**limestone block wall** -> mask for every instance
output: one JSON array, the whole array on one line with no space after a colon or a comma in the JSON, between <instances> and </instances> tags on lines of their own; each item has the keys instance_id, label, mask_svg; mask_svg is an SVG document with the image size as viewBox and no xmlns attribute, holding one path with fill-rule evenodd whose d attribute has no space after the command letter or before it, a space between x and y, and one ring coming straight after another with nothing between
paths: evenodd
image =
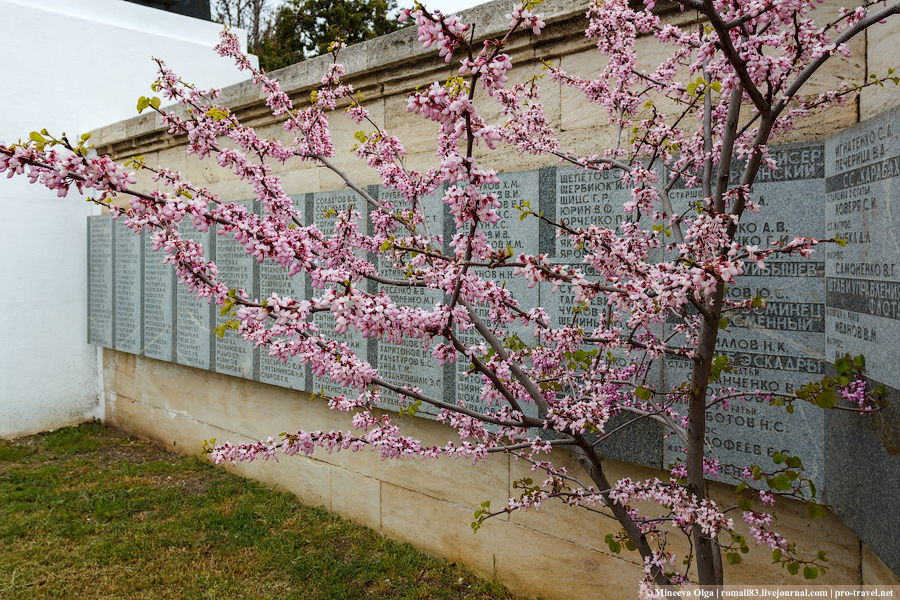
<instances>
[{"instance_id":1,"label":"limestone block wall","mask_svg":"<svg viewBox=\"0 0 900 600\"><path fill-rule=\"evenodd\" d=\"M174 289L171 272L158 269L141 240L119 235L106 219L90 219L91 267L107 285L108 315L91 315L88 336L104 350L104 390L108 423L184 452L198 453L204 439L257 440L286 430L348 428L349 419L329 411L322 400L310 401L309 391L336 392L298 366L281 367L232 340L217 341L208 334L218 313ZM526 466L502 456L476 466L450 461L394 463L364 452L327 454L233 468L400 539L467 564L525 594L547 598L633 597L641 571L633 555L611 555L602 538L617 528L587 512L551 506L487 523L477 535L471 532L472 513L485 500L501 503L513 493L511 482L527 474ZM779 511L781 529L811 551L826 550L833 566L821 584L900 583L887 565L900 572L900 553L891 543L890 518L899 465L895 457L896 412L865 420L828 415L789 431L773 417L754 412L755 424L766 419L766 433L752 432L817 456L815 476L840 515L810 523L803 506L784 502ZM847 324L851 318L883 318L859 303L860 292L842 300L844 313L826 318L826 258L821 257L802 268L772 261L781 281L762 273L746 277L745 287L772 292L774 312L770 321L738 324L723 350L748 360L746 376L785 386L822 372L833 353L858 344ZM839 182L858 166L829 153L843 137L868 139L867 124L835 137L834 133L857 124L863 105L883 109L891 102L867 91L862 101L809 118L780 143L793 175L762 182L753 192L777 202L748 235L762 235L765 226L815 227L814 235L847 230L843 223L863 215L834 219L851 187ZM419 47L408 29L349 48L341 57L349 82L363 93L374 120L403 139L409 168L424 170L434 166L435 125L408 116L405 96L417 86L444 80L456 70ZM253 193L229 171L186 154L183 140L168 135L148 113L95 131L98 151L119 158L142 154L146 161L182 171L228 201L243 201ZM515 65L513 84L542 73L544 59L586 78L602 68L583 33L586 1L550 0L541 5L548 27L540 37L521 34L507 48ZM571 89L544 81L541 98L563 143L582 153L594 153L614 142L603 115ZM564 211L568 171L549 160L507 151L485 155L486 164L554 210ZM277 168L288 193L311 215L350 198L340 179L324 168L300 162ZM654 477L676 449L664 445L659 431L651 426L607 448L607 455L639 465L608 460L612 476ZM305 281L289 281L244 261L224 237L206 236L224 271L247 288L307 290ZM224 89L223 100L245 122L274 139L290 140L268 112L258 91L247 82ZM338 165L362 184L377 186L378 176L351 154L357 126L337 113L332 122ZM297 105L303 106L330 60L321 56L275 73ZM767 551L758 551L725 575L731 583L799 583L770 564ZM854 59L837 59L812 85L811 93L843 79L863 80L868 72L866 39L854 40ZM508 8L502 0L478 7L468 14L482 37L504 30ZM722 443L739 452L759 445L748 433L746 416L722 414ZM510 240L532 241L565 263L566 247L509 222L499 227ZM455 434L433 420L402 419L410 434L442 444ZM427 373L436 386L459 397L469 392L453 369ZM352 340L381 366L400 362L362 340ZM652 40L643 40L641 58L648 65L662 56ZM691 23L696 17L661 5L667 22ZM886 362L873 377L890 384L891 368ZM867 262L863 257L834 257L833 265ZM659 377L676 377L682 366L668 363ZM714 493L725 499L730 488L713 482ZM480 111L489 120L500 115L486 103ZM878 465L875 475L853 467L861 463ZM128 255L139 273L117 266ZM141 175L140 188L156 189L156 183ZM181 314L191 314L191 328L178 325ZM807 197L802 211L785 201ZM829 1L820 9L835 14L838 3ZM752 337L768 347L743 347ZM867 355L880 355L879 346L863 347ZM859 502L876 498L876 510ZM873 324L889 331L893 321Z\"/></svg>"}]
</instances>

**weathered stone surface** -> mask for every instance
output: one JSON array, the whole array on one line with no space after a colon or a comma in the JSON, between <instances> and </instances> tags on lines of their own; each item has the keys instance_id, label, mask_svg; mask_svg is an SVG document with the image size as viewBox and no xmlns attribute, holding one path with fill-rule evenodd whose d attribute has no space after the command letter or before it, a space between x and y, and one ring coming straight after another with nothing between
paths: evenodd
<instances>
[{"instance_id":1,"label":"weathered stone surface","mask_svg":"<svg viewBox=\"0 0 900 600\"><path fill-rule=\"evenodd\" d=\"M521 213L514 207L528 201L533 209L540 205L539 195L538 170L497 174L501 182L485 187L484 192L495 194L500 202L498 223L484 227L485 237L497 251L512 250L514 256L521 254L537 254L539 249L538 220L533 218L519 219ZM538 305L538 287L529 288L522 277L513 277L511 268L499 269L475 268L476 272L482 277L496 282L504 286L524 310ZM479 373L469 373L469 363L458 362L456 377L456 400L475 410L482 411L489 409L481 397L482 377ZM531 341L531 329L518 322L500 326L497 335L502 339L515 335L527 343ZM460 341L467 346L474 346L483 340L475 330L458 331ZM488 306L475 306L476 313L485 323L491 324ZM445 222L445 241L452 230L452 224ZM494 405L492 411L500 408Z\"/></svg>"},{"instance_id":2,"label":"weathered stone surface","mask_svg":"<svg viewBox=\"0 0 900 600\"><path fill-rule=\"evenodd\" d=\"M828 247L826 263L827 289L826 300L828 307L826 316L827 354L830 360L846 354L866 356L869 376L900 389L900 362L892 346L884 342L897 339L900 329L900 271L897 267L898 248L897 233L900 218L894 198L900 189L900 112L896 109L830 138L826 146L826 233L846 239L846 247Z\"/></svg>"},{"instance_id":3,"label":"weathered stone surface","mask_svg":"<svg viewBox=\"0 0 900 600\"><path fill-rule=\"evenodd\" d=\"M826 415L826 458L827 500L837 514L894 573L900 573L900 547L896 542L896 530L897 500L900 496L900 404L900 391L888 387L889 406L878 414L863 416L841 411L829 411Z\"/></svg>"},{"instance_id":4,"label":"weathered stone surface","mask_svg":"<svg viewBox=\"0 0 900 600\"><path fill-rule=\"evenodd\" d=\"M350 189L337 191L306 194L306 218L308 223L315 223L326 238L333 235L338 220L346 217L347 211L352 208L361 215L360 227L365 230L368 214L368 206L363 198ZM364 361L372 361L374 352L373 344L352 328L344 333L335 333L336 323L333 313L327 312L315 313L313 319L319 329L331 338L346 346L357 357ZM323 393L327 396L344 395L356 396L358 392L351 388L341 386L332 379L338 377L338 372L318 377L310 371L310 382L306 388L310 391ZM309 282L307 282L307 297L311 298L314 294ZM321 291L317 289L315 295L319 295Z\"/></svg>"},{"instance_id":5,"label":"weathered stone surface","mask_svg":"<svg viewBox=\"0 0 900 600\"><path fill-rule=\"evenodd\" d=\"M252 300L257 297L258 264L252 256L247 254L244 246L235 240L232 234L216 235L214 246L214 259L219 271L218 279L231 289L244 290ZM225 329L220 336L218 332L213 338L213 371L247 379L257 379L256 352L251 343L245 340L234 329ZM218 307L215 311L214 329L223 327L233 316L222 315ZM250 213L254 210L256 203L251 200L232 203L245 206Z\"/></svg>"},{"instance_id":6,"label":"weathered stone surface","mask_svg":"<svg viewBox=\"0 0 900 600\"><path fill-rule=\"evenodd\" d=\"M87 339L88 343L112 349L114 341L114 330L113 326L114 310L113 255L112 219L108 215L88 217L88 322Z\"/></svg>"},{"instance_id":7,"label":"weathered stone surface","mask_svg":"<svg viewBox=\"0 0 900 600\"><path fill-rule=\"evenodd\" d=\"M137 235L126 227L123 219L113 221L113 237L115 249L114 271L115 317L115 349L133 354L140 354L142 346L142 333L143 259L142 255L143 249L142 238Z\"/></svg>"},{"instance_id":8,"label":"weathered stone surface","mask_svg":"<svg viewBox=\"0 0 900 600\"><path fill-rule=\"evenodd\" d=\"M828 499L837 513L893 571L900 572L900 554L897 550L895 518L900 478L900 444L897 440L900 361L894 343L900 333L900 272L897 268L898 245L896 232L900 223L896 198L900 188L900 111L894 109L826 140L826 235L846 239L845 247L831 246L826 251L826 351L829 361L847 354L865 356L868 377L888 386L893 404L880 414L864 418L842 413L828 413L826 420Z\"/></svg>"},{"instance_id":9,"label":"weathered stone surface","mask_svg":"<svg viewBox=\"0 0 900 600\"><path fill-rule=\"evenodd\" d=\"M165 252L154 252L151 245L151 234L146 232L141 237L144 245L143 254L144 291L143 296L143 356L165 361L174 361L174 350L176 283L175 270L171 265L162 263Z\"/></svg>"},{"instance_id":10,"label":"weathered stone surface","mask_svg":"<svg viewBox=\"0 0 900 600\"><path fill-rule=\"evenodd\" d=\"M297 300L306 299L307 290L306 283L307 278L305 273L299 273L293 276L289 276L288 272L279 265L271 261L266 261L259 266L259 299L268 299L274 294L282 298L288 297ZM285 362L269 355L268 348L260 350L259 367L259 381L296 390L306 390L308 367L294 357ZM305 195L291 197L295 204L304 209Z\"/></svg>"},{"instance_id":11,"label":"weathered stone surface","mask_svg":"<svg viewBox=\"0 0 900 600\"><path fill-rule=\"evenodd\" d=\"M449 381L445 381L445 368L426 350L422 339L405 338L400 344L381 340L376 348L379 377L392 384L410 388L418 388L427 396L441 401L445 400L445 388ZM445 297L443 292L424 288L379 284L378 290L385 293L398 305L430 311ZM426 219L427 232L433 237L443 234L444 222L444 206L439 192L422 199L422 209ZM370 192L382 201L392 201L398 209L409 205L398 192L370 185ZM381 408L397 410L402 406L409 406L410 400L393 391L383 390ZM402 281L406 279L405 272L379 260L379 272L380 276ZM435 413L429 406L422 405L422 416Z\"/></svg>"},{"instance_id":12,"label":"weathered stone surface","mask_svg":"<svg viewBox=\"0 0 900 600\"><path fill-rule=\"evenodd\" d=\"M726 288L726 300L737 302L758 297L766 302L766 309L725 313L728 327L720 332L716 353L729 357L734 370L711 382L710 393L719 396L731 393L731 389L772 394L789 394L813 380L819 380L828 370L824 354L825 305L824 256L816 253L812 259L775 254L765 260L765 268L745 260L745 272ZM722 461L724 474L719 476L722 481L737 482L744 466L758 464L767 469L775 452L801 456L806 472L819 489L824 489L824 420L822 410L798 401L793 416L754 395L747 402L737 399L713 407L707 412L710 454ZM760 207L760 213L744 212L735 237L737 244L765 249L789 242L797 236L823 238L824 150L822 143L773 147L770 154L780 167L776 170L760 169L749 198ZM668 358L664 368L666 390L691 378L687 361ZM701 201L702 191L677 186L669 193L676 214L686 210L690 203ZM673 435L665 442L664 465L672 462L681 455L681 446ZM739 185L743 166L736 161L732 164L731 183Z\"/></svg>"},{"instance_id":13,"label":"weathered stone surface","mask_svg":"<svg viewBox=\"0 0 900 600\"><path fill-rule=\"evenodd\" d=\"M200 299L184 285L178 285L176 293L175 346L175 363L209 370L211 364L211 341L214 304ZM190 239L201 244L204 250L204 257L209 258L211 254L211 237L209 231L203 232L197 231L193 224L185 221L181 224L180 233L184 239Z\"/></svg>"}]
</instances>

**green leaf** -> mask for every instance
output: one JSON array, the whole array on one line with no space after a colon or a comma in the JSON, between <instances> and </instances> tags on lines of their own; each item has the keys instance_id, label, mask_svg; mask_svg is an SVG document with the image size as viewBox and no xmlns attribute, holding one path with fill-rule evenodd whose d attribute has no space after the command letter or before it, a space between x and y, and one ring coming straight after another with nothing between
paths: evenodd
<instances>
[{"instance_id":1,"label":"green leaf","mask_svg":"<svg viewBox=\"0 0 900 600\"><path fill-rule=\"evenodd\" d=\"M809 480L809 484L811 496L814 497L816 496L817 492L816 493L816 488L814 484L811 480Z\"/></svg>"},{"instance_id":2,"label":"green leaf","mask_svg":"<svg viewBox=\"0 0 900 600\"><path fill-rule=\"evenodd\" d=\"M784 462L785 462L785 456L780 453L777 452L773 454L772 459L775 464L780 464Z\"/></svg>"},{"instance_id":3,"label":"green leaf","mask_svg":"<svg viewBox=\"0 0 900 600\"><path fill-rule=\"evenodd\" d=\"M150 100L142 95L137 102L137 111L140 113L145 109L150 106Z\"/></svg>"},{"instance_id":4,"label":"green leaf","mask_svg":"<svg viewBox=\"0 0 900 600\"><path fill-rule=\"evenodd\" d=\"M638 387L634 393L636 397L640 399L645 401L650 399L652 395L651 391L647 389L642 387Z\"/></svg>"},{"instance_id":5,"label":"green leaf","mask_svg":"<svg viewBox=\"0 0 900 600\"><path fill-rule=\"evenodd\" d=\"M161 106L161 101L159 97L153 97L150 101L149 103L152 108L157 109Z\"/></svg>"},{"instance_id":6,"label":"green leaf","mask_svg":"<svg viewBox=\"0 0 900 600\"><path fill-rule=\"evenodd\" d=\"M797 456L792 456L786 459L789 467L796 469L802 468L802 460Z\"/></svg>"},{"instance_id":7,"label":"green leaf","mask_svg":"<svg viewBox=\"0 0 900 600\"><path fill-rule=\"evenodd\" d=\"M856 366L862 369L865 369L865 359L863 355L859 355L859 356L854 357L853 362Z\"/></svg>"},{"instance_id":8,"label":"green leaf","mask_svg":"<svg viewBox=\"0 0 900 600\"><path fill-rule=\"evenodd\" d=\"M770 487L776 490L781 491L785 491L790 490L792 486L791 481L786 474L781 474L777 476L768 480L767 482Z\"/></svg>"},{"instance_id":9,"label":"green leaf","mask_svg":"<svg viewBox=\"0 0 900 600\"><path fill-rule=\"evenodd\" d=\"M844 356L835 362L835 367L838 373L845 373L849 370L849 365L848 356Z\"/></svg>"},{"instance_id":10,"label":"green leaf","mask_svg":"<svg viewBox=\"0 0 900 600\"><path fill-rule=\"evenodd\" d=\"M781 561L782 556L782 552L781 550L776 548L773 552L772 555L773 563L777 563Z\"/></svg>"},{"instance_id":11,"label":"green leaf","mask_svg":"<svg viewBox=\"0 0 900 600\"><path fill-rule=\"evenodd\" d=\"M816 403L820 408L827 409L833 408L837 403L837 399L836 395L832 392L828 391L818 395L816 399Z\"/></svg>"},{"instance_id":12,"label":"green leaf","mask_svg":"<svg viewBox=\"0 0 900 600\"><path fill-rule=\"evenodd\" d=\"M825 551L819 551L817 556L820 561L824 562L828 562L827 556Z\"/></svg>"},{"instance_id":13,"label":"green leaf","mask_svg":"<svg viewBox=\"0 0 900 600\"><path fill-rule=\"evenodd\" d=\"M728 324L728 320L723 317L719 319L718 325L719 329L723 330L727 328Z\"/></svg>"},{"instance_id":14,"label":"green leaf","mask_svg":"<svg viewBox=\"0 0 900 600\"><path fill-rule=\"evenodd\" d=\"M793 562L794 563L790 563L787 567L788 572L792 575L796 575L799 571L800 565L799 563Z\"/></svg>"},{"instance_id":15,"label":"green leaf","mask_svg":"<svg viewBox=\"0 0 900 600\"><path fill-rule=\"evenodd\" d=\"M741 564L742 558L740 554L736 552L728 553L726 555L727 562L733 565Z\"/></svg>"},{"instance_id":16,"label":"green leaf","mask_svg":"<svg viewBox=\"0 0 900 600\"><path fill-rule=\"evenodd\" d=\"M824 508L820 505L812 502L808 502L807 505L808 512L811 519L817 519L825 517L825 512Z\"/></svg>"},{"instance_id":17,"label":"green leaf","mask_svg":"<svg viewBox=\"0 0 900 600\"><path fill-rule=\"evenodd\" d=\"M45 143L46 141L44 137L40 134L34 131L30 133L30 139L36 142L41 143Z\"/></svg>"},{"instance_id":18,"label":"green leaf","mask_svg":"<svg viewBox=\"0 0 900 600\"><path fill-rule=\"evenodd\" d=\"M814 567L808 566L804 568L803 577L810 580L816 579L818 575L818 570Z\"/></svg>"},{"instance_id":19,"label":"green leaf","mask_svg":"<svg viewBox=\"0 0 900 600\"><path fill-rule=\"evenodd\" d=\"M748 511L752 509L753 503L751 499L745 497L741 497L738 501L738 505L740 509L744 511Z\"/></svg>"}]
</instances>

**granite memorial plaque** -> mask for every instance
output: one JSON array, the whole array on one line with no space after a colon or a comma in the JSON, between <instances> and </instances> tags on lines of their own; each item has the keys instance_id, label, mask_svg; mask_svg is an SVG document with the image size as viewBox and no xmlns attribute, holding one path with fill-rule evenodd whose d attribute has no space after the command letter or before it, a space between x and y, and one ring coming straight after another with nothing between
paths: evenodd
<instances>
[{"instance_id":1,"label":"granite memorial plaque","mask_svg":"<svg viewBox=\"0 0 900 600\"><path fill-rule=\"evenodd\" d=\"M445 399L444 367L426 350L422 339L406 338L399 344L382 340L376 346L377 365L379 377L392 384L410 388L418 388L425 395L440 401ZM379 284L378 290L385 292L397 305L429 311L433 310L435 305L444 301L445 296L442 291L416 287L408 287ZM430 237L443 234L443 205L440 194L436 193L422 199L422 208ZM395 392L384 389L382 393L381 408L397 410L402 406L407 406L413 401ZM408 205L400 193L392 190L374 188L370 193L376 192L380 201L390 201L398 208ZM379 260L379 275L400 281L406 279L404 272L387 265L384 260ZM435 412L433 408L423 404L420 408L419 416L426 416Z\"/></svg>"},{"instance_id":2,"label":"granite memorial plaque","mask_svg":"<svg viewBox=\"0 0 900 600\"><path fill-rule=\"evenodd\" d=\"M115 293L115 349L133 354L140 354L142 346L142 305L143 283L142 238L126 227L123 219L113 220L113 236L115 247L114 287Z\"/></svg>"},{"instance_id":3,"label":"granite memorial plaque","mask_svg":"<svg viewBox=\"0 0 900 600\"><path fill-rule=\"evenodd\" d=\"M217 227L214 245L214 261L218 268L218 280L226 285L229 289L244 290L251 299L256 299L257 262L252 256L247 254L245 247L234 238L233 234L220 234ZM213 337L212 368L216 372L251 380L255 379L255 351L252 343L245 340L235 329L225 329L220 336L217 332ZM232 319L232 315L222 315L219 307L215 307L214 329L222 326ZM232 203L245 206L251 213L254 208L254 200Z\"/></svg>"},{"instance_id":4,"label":"granite memorial plaque","mask_svg":"<svg viewBox=\"0 0 900 600\"><path fill-rule=\"evenodd\" d=\"M367 226L368 204L354 191L348 189L336 191L307 194L306 201L306 216L308 223L315 222L325 237L333 235L337 222L351 207L361 215L360 229L365 231ZM346 333L335 333L336 323L333 313L324 312L313 315L313 321L324 335L342 344L358 358L369 363L374 357L370 355L370 341L351 327ZM343 387L331 379L330 375L317 377L310 371L311 382L306 391L332 396L341 394L353 397L358 396L358 391L348 387ZM307 279L307 298L321 295L322 290L313 290ZM364 282L360 284L368 290L368 284Z\"/></svg>"},{"instance_id":5,"label":"granite memorial plaque","mask_svg":"<svg viewBox=\"0 0 900 600\"><path fill-rule=\"evenodd\" d=\"M292 276L288 276L288 271L272 261L268 260L259 265L260 299L268 299L274 294L281 298L287 297L297 300L305 300L307 296L306 282L307 274L302 272ZM268 348L260 348L259 381L278 386L301 391L307 391L307 377L309 370L307 366L294 357L285 362L269 355Z\"/></svg>"},{"instance_id":6,"label":"granite memorial plaque","mask_svg":"<svg viewBox=\"0 0 900 600\"><path fill-rule=\"evenodd\" d=\"M622 184L620 171L588 171L572 166L553 167L556 177L554 193L555 202L543 202L541 209L548 218L563 222L572 229L587 229L592 225L616 230L625 219L624 204L631 199L631 190ZM542 251L555 262L564 264L579 265L583 263L583 252L573 247L568 235L556 236L556 229L551 226L542 232Z\"/></svg>"},{"instance_id":7,"label":"granite memorial plaque","mask_svg":"<svg viewBox=\"0 0 900 600\"><path fill-rule=\"evenodd\" d=\"M824 256L817 251L810 260L796 255L775 254L766 259L764 269L752 261L744 261L744 273L726 288L726 298L736 302L759 297L767 303L763 310L726 312L727 328L719 332L716 354L728 356L734 369L710 384L709 395L727 394L730 389L768 393L791 393L827 373L824 348L825 308ZM723 466L719 480L736 482L743 466L754 464L769 468L774 451L802 457L806 475L824 490L824 416L821 410L803 401L794 402L794 415L755 396L746 400L732 399L726 407L719 403L707 412L709 454L719 459ZM792 241L795 236L823 237L824 149L821 144L774 147L770 152L780 167L775 171L763 167L751 191L751 199L760 207L760 213L744 212L734 240L739 244L763 249ZM690 379L690 365L684 360L668 358L664 370L666 390ZM699 200L696 189L675 189L669 194L676 212L684 212L690 202ZM681 447L674 435L665 442L664 463L672 463L681 453ZM740 171L734 163L731 184L739 183Z\"/></svg>"},{"instance_id":8,"label":"granite memorial plaque","mask_svg":"<svg viewBox=\"0 0 900 600\"><path fill-rule=\"evenodd\" d=\"M590 172L570 165L541 170L542 198L541 211L551 220L555 219L574 229L586 229L593 225L616 230L627 216L623 204L631 199L630 189L622 185L618 171ZM586 336L591 336L595 330L610 317L605 296L598 296L589 307L576 302L570 285L564 284L554 291L555 284L543 282L540 286L540 303L553 321L550 325L557 327L577 325L583 329ZM596 274L590 266L583 264L583 252L573 247L568 235L556 236L557 229L547 225L541 232L541 251L555 263L579 269L588 276Z\"/></svg>"},{"instance_id":9,"label":"granite memorial plaque","mask_svg":"<svg viewBox=\"0 0 900 600\"><path fill-rule=\"evenodd\" d=\"M867 376L887 386L888 407L876 415L857 416L844 412L830 411L826 417L828 493L826 500L834 505L835 513L895 572L900 572L900 552L896 543L900 463L897 443L900 370L896 341L900 335L900 273L897 268L900 257L898 234L900 214L895 198L900 191L900 114L895 108L826 140L826 235L846 239L846 246L826 246L826 345L828 362L845 355L865 355Z\"/></svg>"},{"instance_id":10,"label":"granite memorial plaque","mask_svg":"<svg viewBox=\"0 0 900 600\"><path fill-rule=\"evenodd\" d=\"M113 248L112 220L110 215L88 216L88 324L87 339L89 344L110 348L113 347L114 326Z\"/></svg>"},{"instance_id":11,"label":"granite memorial plaque","mask_svg":"<svg viewBox=\"0 0 900 600\"><path fill-rule=\"evenodd\" d=\"M540 245L538 219L532 217L520 220L520 212L514 208L526 200L534 210L540 205L538 171L498 173L499 183L483 187L483 192L496 194L501 206L497 210L501 220L494 224L482 227L488 241L496 251L501 251L511 247L514 256L521 254L538 254ZM511 268L491 269L478 267L474 270L483 278L492 280L505 288L525 311L538 306L539 295L537 286L529 288L524 278L513 276ZM469 373L471 365L468 361L457 361L456 386L456 401L477 411L494 410L499 408L495 403L489 408L482 398L483 377L478 373ZM524 325L519 321L498 327L490 318L489 306L483 304L475 307L476 312L484 323L493 328L497 328L502 342L515 336L527 344L533 341L533 328ZM484 339L473 329L458 332L459 339L465 346L473 347ZM453 223L445 223L445 231L453 228ZM522 406L525 411L534 405Z\"/></svg>"},{"instance_id":12,"label":"granite memorial plaque","mask_svg":"<svg viewBox=\"0 0 900 600\"><path fill-rule=\"evenodd\" d=\"M198 299L195 293L189 290L187 286L179 283L176 289L175 363L208 370L211 365L211 341L214 304L206 299ZM212 236L209 231L199 232L187 218L181 225L179 230L183 238L192 240L202 245L207 260L211 255Z\"/></svg>"},{"instance_id":13,"label":"granite memorial plaque","mask_svg":"<svg viewBox=\"0 0 900 600\"><path fill-rule=\"evenodd\" d=\"M620 171L593 172L568 165L541 169L541 210L546 217L562 222L575 229L587 229L594 226L616 230L629 216L625 213L624 204L631 200L631 189L621 183ZM604 295L598 296L588 305L576 301L571 285L563 284L554 291L555 283L543 282L539 285L541 306L547 311L553 327L579 326L587 337L591 337L600 326L621 325L614 317ZM598 449L604 456L654 467L660 467L662 446L662 431L657 423L645 420L634 423L598 445ZM541 222L541 252L554 263L579 270L590 277L597 275L594 269L583 262L584 256L582 251L574 247L568 235L557 236L557 228ZM601 360L613 362L624 367L635 358L628 358L625 349L599 353ZM605 431L612 431L636 417L632 414L623 413L610 419ZM653 365L647 377L650 384L659 385L660 368ZM598 347L593 344L585 344L584 349L589 351Z\"/></svg>"},{"instance_id":14,"label":"granite memorial plaque","mask_svg":"<svg viewBox=\"0 0 900 600\"><path fill-rule=\"evenodd\" d=\"M140 236L144 245L143 254L143 307L142 311L143 321L143 356L165 361L174 361L174 347L176 280L174 267L161 262L166 255L163 251L152 251L152 231L146 231Z\"/></svg>"},{"instance_id":15,"label":"granite memorial plaque","mask_svg":"<svg viewBox=\"0 0 900 600\"><path fill-rule=\"evenodd\" d=\"M846 247L830 245L825 249L827 286L826 341L828 358L832 361L845 354L866 356L867 375L894 388L900 388L900 361L892 346L900 335L900 245L897 232L900 227L900 215L893 198L900 190L900 114L894 110L835 135L826 142L826 237L836 236L846 240Z\"/></svg>"}]
</instances>

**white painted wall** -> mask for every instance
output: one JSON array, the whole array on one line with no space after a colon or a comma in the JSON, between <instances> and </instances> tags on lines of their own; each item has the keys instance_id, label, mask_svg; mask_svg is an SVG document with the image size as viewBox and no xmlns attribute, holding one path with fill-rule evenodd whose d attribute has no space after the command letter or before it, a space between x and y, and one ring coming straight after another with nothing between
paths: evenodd
<instances>
[{"instance_id":1,"label":"white painted wall","mask_svg":"<svg viewBox=\"0 0 900 600\"><path fill-rule=\"evenodd\" d=\"M152 94L149 86L156 76L152 55L161 58L185 80L202 87L224 87L247 78L213 51L221 26L117 0L0 0L0 55L5 57L0 73L0 140L10 143L46 127L50 133L75 135L134 116L137 97ZM0 181L0 437L10 437L52 429L102 415L98 395L101 387L97 348L86 344L86 217L99 211L76 196L61 198L18 178ZM246 32L236 30L246 46Z\"/></svg>"}]
</instances>

